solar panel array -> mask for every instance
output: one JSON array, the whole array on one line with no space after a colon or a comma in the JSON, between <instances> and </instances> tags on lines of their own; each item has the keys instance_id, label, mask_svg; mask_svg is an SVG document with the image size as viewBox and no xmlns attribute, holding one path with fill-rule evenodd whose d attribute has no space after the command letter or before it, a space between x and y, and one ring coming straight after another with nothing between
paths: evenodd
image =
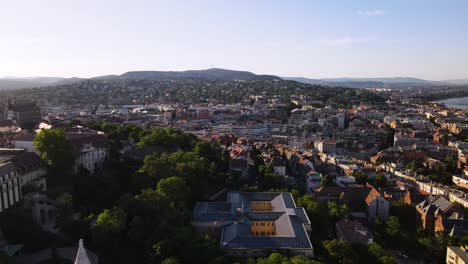
<instances>
[{"instance_id":1,"label":"solar panel array","mask_svg":"<svg viewBox=\"0 0 468 264\"><path fill-rule=\"evenodd\" d=\"M310 246L309 244L303 241L297 239L293 237L266 237L268 236L262 237L243 237L237 236L226 245L226 247L235 248L249 248L258 249L281 248L309 248Z\"/></svg>"},{"instance_id":2,"label":"solar panel array","mask_svg":"<svg viewBox=\"0 0 468 264\"><path fill-rule=\"evenodd\" d=\"M250 212L245 216L247 217L251 220L268 220L272 221L276 220L283 214L285 213L281 212Z\"/></svg>"}]
</instances>

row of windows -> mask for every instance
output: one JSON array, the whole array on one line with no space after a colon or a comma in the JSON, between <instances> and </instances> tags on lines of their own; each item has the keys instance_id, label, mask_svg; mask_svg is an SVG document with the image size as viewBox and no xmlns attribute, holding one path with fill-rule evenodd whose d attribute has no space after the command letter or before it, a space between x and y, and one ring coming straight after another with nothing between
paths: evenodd
<instances>
[{"instance_id":1,"label":"row of windows","mask_svg":"<svg viewBox=\"0 0 468 264\"><path fill-rule=\"evenodd\" d=\"M253 235L256 236L265 236L276 235L276 232L253 232Z\"/></svg>"},{"instance_id":2,"label":"row of windows","mask_svg":"<svg viewBox=\"0 0 468 264\"><path fill-rule=\"evenodd\" d=\"M5 174L1 176L0 177L0 182L5 182L10 180L14 178L16 175L14 171L13 170L12 172Z\"/></svg>"},{"instance_id":3,"label":"row of windows","mask_svg":"<svg viewBox=\"0 0 468 264\"><path fill-rule=\"evenodd\" d=\"M252 205L271 205L271 203L269 202L251 202Z\"/></svg>"},{"instance_id":4,"label":"row of windows","mask_svg":"<svg viewBox=\"0 0 468 264\"><path fill-rule=\"evenodd\" d=\"M105 156L105 152L103 151L101 152L97 152L99 153L93 152L89 152L84 155L86 158L90 157L94 158L95 157L103 157Z\"/></svg>"},{"instance_id":5,"label":"row of windows","mask_svg":"<svg viewBox=\"0 0 468 264\"><path fill-rule=\"evenodd\" d=\"M257 226L273 226L276 224L273 222L262 222L258 223L260 222L255 222L254 225Z\"/></svg>"}]
</instances>

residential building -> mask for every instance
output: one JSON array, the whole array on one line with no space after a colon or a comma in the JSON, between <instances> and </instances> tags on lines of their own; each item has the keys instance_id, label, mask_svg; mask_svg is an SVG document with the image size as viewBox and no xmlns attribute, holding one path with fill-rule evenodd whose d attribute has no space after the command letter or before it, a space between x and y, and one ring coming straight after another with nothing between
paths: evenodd
<instances>
[{"instance_id":1,"label":"residential building","mask_svg":"<svg viewBox=\"0 0 468 264\"><path fill-rule=\"evenodd\" d=\"M321 140L318 144L318 150L323 153L329 154L333 154L336 153L336 147L337 143L336 140L332 139L323 139L325 140Z\"/></svg>"},{"instance_id":2,"label":"residential building","mask_svg":"<svg viewBox=\"0 0 468 264\"><path fill-rule=\"evenodd\" d=\"M21 190L20 177L17 172L13 163L9 158L5 157L0 157L0 213L4 212L4 211L18 203L21 199Z\"/></svg>"},{"instance_id":3,"label":"residential building","mask_svg":"<svg viewBox=\"0 0 468 264\"><path fill-rule=\"evenodd\" d=\"M11 160L13 163L17 172L20 176L20 185L22 189L22 193L25 193L25 188L29 188L31 190L42 191L46 191L46 177L47 171L44 163L38 154L24 150L15 154L14 156L11 156ZM0 156L2 155L0 150Z\"/></svg>"},{"instance_id":4,"label":"residential building","mask_svg":"<svg viewBox=\"0 0 468 264\"><path fill-rule=\"evenodd\" d=\"M274 172L281 176L286 176L286 163L282 157L275 156L269 160L268 161L266 164L271 167L273 168Z\"/></svg>"},{"instance_id":5,"label":"residential building","mask_svg":"<svg viewBox=\"0 0 468 264\"><path fill-rule=\"evenodd\" d=\"M311 231L310 222L304 209L297 207L291 193L279 192L250 192L228 192L227 202L198 202L193 213L192 224L196 230L220 235L220 245L229 255L242 256L264 256L268 250L281 251L285 253L310 257L314 256L313 248L308 235Z\"/></svg>"},{"instance_id":6,"label":"residential building","mask_svg":"<svg viewBox=\"0 0 468 264\"><path fill-rule=\"evenodd\" d=\"M453 183L454 183L459 186L463 188L468 189L468 177L464 176L459 176L453 175L452 178Z\"/></svg>"},{"instance_id":7,"label":"residential building","mask_svg":"<svg viewBox=\"0 0 468 264\"><path fill-rule=\"evenodd\" d=\"M446 263L449 264L468 264L468 246L466 245L464 246L459 247L453 246L448 246L447 248L447 252Z\"/></svg>"},{"instance_id":8,"label":"residential building","mask_svg":"<svg viewBox=\"0 0 468 264\"><path fill-rule=\"evenodd\" d=\"M20 202L26 192L33 191L46 191L46 170L44 164L40 158L36 153L28 152L23 149L0 149L0 213Z\"/></svg>"},{"instance_id":9,"label":"residential building","mask_svg":"<svg viewBox=\"0 0 468 264\"><path fill-rule=\"evenodd\" d=\"M18 127L12 120L0 120L0 133L12 133L19 129L19 125Z\"/></svg>"},{"instance_id":10,"label":"residential building","mask_svg":"<svg viewBox=\"0 0 468 264\"><path fill-rule=\"evenodd\" d=\"M43 229L53 231L55 227L56 223L56 210L55 201L49 198L46 194L41 194L36 192L34 193L28 193L23 196L23 204L24 208L31 210L32 214L33 221L39 226Z\"/></svg>"},{"instance_id":11,"label":"residential building","mask_svg":"<svg viewBox=\"0 0 468 264\"><path fill-rule=\"evenodd\" d=\"M35 152L35 150L33 146L34 135L30 132L26 130L21 130L14 135L12 142L11 142L14 147L20 149L25 149L28 151Z\"/></svg>"},{"instance_id":12,"label":"residential building","mask_svg":"<svg viewBox=\"0 0 468 264\"><path fill-rule=\"evenodd\" d=\"M378 218L379 219L385 221L388 219L390 206L389 202L385 199L381 193L374 188L371 188L371 190L365 199L366 205L367 214L368 218L372 221Z\"/></svg>"},{"instance_id":13,"label":"residential building","mask_svg":"<svg viewBox=\"0 0 468 264\"><path fill-rule=\"evenodd\" d=\"M461 208L448 200L442 196L438 195L436 196L430 196L425 200L416 206L416 209L420 215L423 228L432 232L436 230L435 223L436 220L439 216L443 218L457 219L461 218L463 212Z\"/></svg>"},{"instance_id":14,"label":"residential building","mask_svg":"<svg viewBox=\"0 0 468 264\"><path fill-rule=\"evenodd\" d=\"M229 167L231 172L231 173L245 177L248 175L249 162L250 158L250 152L249 152L247 147L246 146L236 145L238 146L233 146L230 151Z\"/></svg>"},{"instance_id":15,"label":"residential building","mask_svg":"<svg viewBox=\"0 0 468 264\"><path fill-rule=\"evenodd\" d=\"M108 154L109 146L107 139L103 134L95 131L80 131L78 132L66 132L66 136L70 141L75 160L74 165L74 172L76 173L81 168L85 169L92 173L95 171L96 166L101 166Z\"/></svg>"},{"instance_id":16,"label":"residential building","mask_svg":"<svg viewBox=\"0 0 468 264\"><path fill-rule=\"evenodd\" d=\"M345 204L351 212L352 215L358 218L366 218L370 221L373 221L377 218L385 222L388 218L390 205L383 195L376 189L370 185L354 187L339 187L335 186L327 187L323 186L314 191L314 197L321 202L327 202L332 201L341 204Z\"/></svg>"},{"instance_id":17,"label":"residential building","mask_svg":"<svg viewBox=\"0 0 468 264\"><path fill-rule=\"evenodd\" d=\"M438 214L436 218L435 223L435 227L434 231L437 232L444 232L448 234L453 237L459 238L463 238L463 237L468 235L468 219L462 219L462 215L455 215L451 218L444 218L442 214Z\"/></svg>"},{"instance_id":18,"label":"residential building","mask_svg":"<svg viewBox=\"0 0 468 264\"><path fill-rule=\"evenodd\" d=\"M405 203L409 205L414 205L415 207L418 203L419 204L425 200L429 197L430 193L416 188L411 188L407 190L405 196Z\"/></svg>"},{"instance_id":19,"label":"residential building","mask_svg":"<svg viewBox=\"0 0 468 264\"><path fill-rule=\"evenodd\" d=\"M7 118L9 120L15 120L17 124L21 127L33 127L42 120L42 115L41 110L33 101L24 101L10 100L6 108Z\"/></svg>"}]
</instances>

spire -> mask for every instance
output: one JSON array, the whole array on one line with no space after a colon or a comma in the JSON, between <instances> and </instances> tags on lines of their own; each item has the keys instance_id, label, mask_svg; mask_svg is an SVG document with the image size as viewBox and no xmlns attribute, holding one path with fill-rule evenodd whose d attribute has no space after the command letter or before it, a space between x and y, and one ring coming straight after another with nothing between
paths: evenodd
<instances>
[{"instance_id":1,"label":"spire","mask_svg":"<svg viewBox=\"0 0 468 264\"><path fill-rule=\"evenodd\" d=\"M79 245L77 253L74 264L90 264L92 263L85 248L84 247L83 239L80 239L79 241Z\"/></svg>"}]
</instances>

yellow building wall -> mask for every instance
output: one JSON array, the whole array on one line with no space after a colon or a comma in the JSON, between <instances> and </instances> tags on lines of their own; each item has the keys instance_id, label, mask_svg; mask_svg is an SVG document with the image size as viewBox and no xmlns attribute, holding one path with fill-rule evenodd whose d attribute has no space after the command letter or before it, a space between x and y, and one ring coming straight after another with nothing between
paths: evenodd
<instances>
[{"instance_id":1,"label":"yellow building wall","mask_svg":"<svg viewBox=\"0 0 468 264\"><path fill-rule=\"evenodd\" d=\"M251 234L255 236L267 236L276 235L276 229L275 222L271 221L254 221L252 222L251 223Z\"/></svg>"},{"instance_id":2,"label":"yellow building wall","mask_svg":"<svg viewBox=\"0 0 468 264\"><path fill-rule=\"evenodd\" d=\"M270 211L272 210L272 206L270 201L255 201L250 203L250 207L251 211Z\"/></svg>"}]
</instances>

